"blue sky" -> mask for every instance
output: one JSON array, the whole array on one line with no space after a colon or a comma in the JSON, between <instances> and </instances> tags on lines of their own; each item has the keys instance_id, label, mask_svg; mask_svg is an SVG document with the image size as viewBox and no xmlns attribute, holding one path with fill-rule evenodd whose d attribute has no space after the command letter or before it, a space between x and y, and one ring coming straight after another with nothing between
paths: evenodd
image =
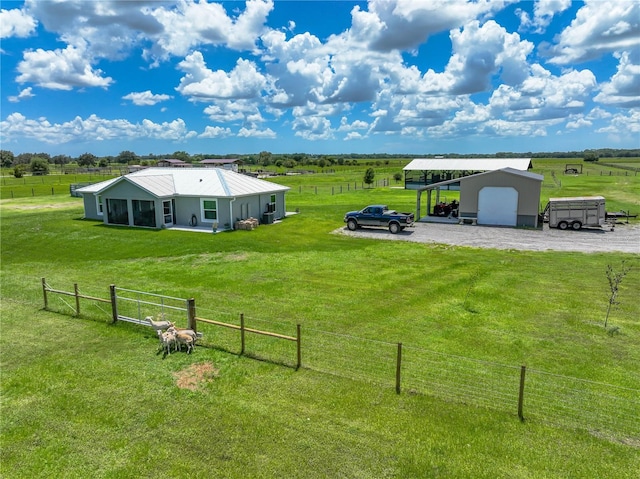
<instances>
[{"instance_id":1,"label":"blue sky","mask_svg":"<svg viewBox=\"0 0 640 479\"><path fill-rule=\"evenodd\" d=\"M0 1L1 98L0 125L1 148L15 153L44 152L74 156L87 152L100 156L131 150L139 155L172 153L249 154L258 152L326 154L355 153L423 154L564 151L598 148L640 148L640 2L636 0L593 1L545 0L518 2L507 0L392 0L362 2L257 0L224 2L191 1L29 1Z\"/></svg>"}]
</instances>

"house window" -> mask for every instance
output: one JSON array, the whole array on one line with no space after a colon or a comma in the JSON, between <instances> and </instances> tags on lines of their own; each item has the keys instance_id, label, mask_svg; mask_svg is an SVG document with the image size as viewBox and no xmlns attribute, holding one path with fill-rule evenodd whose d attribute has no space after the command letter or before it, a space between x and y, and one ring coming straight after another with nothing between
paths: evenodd
<instances>
[{"instance_id":1,"label":"house window","mask_svg":"<svg viewBox=\"0 0 640 479\"><path fill-rule=\"evenodd\" d=\"M103 203L102 196L98 195L97 197L96 195L96 204L97 214L101 216L103 215Z\"/></svg>"},{"instance_id":2,"label":"house window","mask_svg":"<svg viewBox=\"0 0 640 479\"><path fill-rule=\"evenodd\" d=\"M276 195L274 194L273 193L270 197L270 202L267 206L267 213L272 213L276 211Z\"/></svg>"},{"instance_id":3,"label":"house window","mask_svg":"<svg viewBox=\"0 0 640 479\"><path fill-rule=\"evenodd\" d=\"M155 202L146 200L132 200L133 216L133 221L135 226L156 227L155 206Z\"/></svg>"},{"instance_id":4,"label":"house window","mask_svg":"<svg viewBox=\"0 0 640 479\"><path fill-rule=\"evenodd\" d=\"M127 225L129 224L127 199L116 199L108 198L107 201L107 216L109 224L114 224Z\"/></svg>"},{"instance_id":5,"label":"house window","mask_svg":"<svg viewBox=\"0 0 640 479\"><path fill-rule=\"evenodd\" d=\"M217 211L217 200L202 200L202 212L203 222L213 222L218 220Z\"/></svg>"}]
</instances>

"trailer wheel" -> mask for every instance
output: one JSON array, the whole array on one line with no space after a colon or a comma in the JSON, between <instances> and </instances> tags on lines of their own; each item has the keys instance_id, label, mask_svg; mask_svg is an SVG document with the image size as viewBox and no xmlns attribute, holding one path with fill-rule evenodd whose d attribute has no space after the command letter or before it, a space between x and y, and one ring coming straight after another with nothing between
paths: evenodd
<instances>
[{"instance_id":1,"label":"trailer wheel","mask_svg":"<svg viewBox=\"0 0 640 479\"><path fill-rule=\"evenodd\" d=\"M576 221L571 224L572 229L577 231L581 229L582 225L580 221Z\"/></svg>"},{"instance_id":2,"label":"trailer wheel","mask_svg":"<svg viewBox=\"0 0 640 479\"><path fill-rule=\"evenodd\" d=\"M558 223L557 227L561 230L566 230L568 227L569 226L567 222L566 221L562 221Z\"/></svg>"},{"instance_id":3,"label":"trailer wheel","mask_svg":"<svg viewBox=\"0 0 640 479\"><path fill-rule=\"evenodd\" d=\"M358 224L356 220L354 219L349 219L347 223L347 226L349 230L354 231L358 229Z\"/></svg>"},{"instance_id":4,"label":"trailer wheel","mask_svg":"<svg viewBox=\"0 0 640 479\"><path fill-rule=\"evenodd\" d=\"M401 229L399 224L395 222L393 222L389 224L389 231L393 234L397 234Z\"/></svg>"}]
</instances>

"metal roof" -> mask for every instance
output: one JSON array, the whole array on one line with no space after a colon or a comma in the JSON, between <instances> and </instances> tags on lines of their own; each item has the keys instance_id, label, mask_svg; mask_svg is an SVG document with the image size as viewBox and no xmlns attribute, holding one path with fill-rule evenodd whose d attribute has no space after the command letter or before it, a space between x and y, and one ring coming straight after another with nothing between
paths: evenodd
<instances>
[{"instance_id":1,"label":"metal roof","mask_svg":"<svg viewBox=\"0 0 640 479\"><path fill-rule=\"evenodd\" d=\"M138 186L156 197L179 196L214 197L238 197L279 192L289 190L290 188L267 181L219 168L190 168L186 169L146 168L117 178L78 189L79 193L99 193L120 181L128 181Z\"/></svg>"},{"instance_id":2,"label":"metal roof","mask_svg":"<svg viewBox=\"0 0 640 479\"><path fill-rule=\"evenodd\" d=\"M414 159L402 170L412 170L425 171L429 170L452 171L491 171L506 168L510 168L525 171L531 166L531 158L438 158L436 159Z\"/></svg>"},{"instance_id":3,"label":"metal roof","mask_svg":"<svg viewBox=\"0 0 640 479\"><path fill-rule=\"evenodd\" d=\"M492 174L496 171L499 171L518 176L542 182L544 180L544 176L542 175L526 171L517 170L513 168L503 168L499 170L487 171L463 177L444 181L432 184L418 188L419 191L423 191L431 189L436 189L445 185L463 182L469 179Z\"/></svg>"}]
</instances>

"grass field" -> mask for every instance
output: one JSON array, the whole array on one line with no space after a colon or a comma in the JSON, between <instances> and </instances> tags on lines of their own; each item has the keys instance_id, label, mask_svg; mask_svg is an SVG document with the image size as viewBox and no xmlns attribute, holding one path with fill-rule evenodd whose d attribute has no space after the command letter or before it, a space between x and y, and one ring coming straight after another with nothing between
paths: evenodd
<instances>
[{"instance_id":1,"label":"grass field","mask_svg":"<svg viewBox=\"0 0 640 479\"><path fill-rule=\"evenodd\" d=\"M82 200L59 194L2 200L0 211L2 243L0 326L1 407L0 472L3 477L302 477L635 478L640 467L640 412L611 427L588 426L589 419L557 421L533 412L523 424L512 409L479 405L463 391L449 396L417 387L394 393L392 362L388 381L379 379L376 360L395 355L394 343L406 344L410 367L412 350L444 355L459 366L473 361L518 368L521 364L555 378L575 378L570 393L579 405L585 385L605 383L627 392L632 414L640 387L640 264L638 255L485 250L358 239L334 234L347 210L378 202L403 210L415 208L415 193L389 187L360 188L363 172L352 169L340 173L276 178L292 188L287 197L288 210L300 212L280 223L248 231L209 234L110 227L82 219ZM76 282L85 294L108 298L108 284L183 298L196 297L200 317L234 322L242 312L251 326L289 334L301 323L306 349L301 370L289 367L293 354L289 344L252 336L247 350L262 360L237 355L237 340L226 330L204 327L205 338L194 354L157 355L157 341L148 329L125 323L109 325L109 311L87 301L80 319L72 316L73 299L50 298L51 311L44 311L40 278L45 277L52 287L70 291ZM534 171L545 173L544 197L602 194L612 209L639 210L640 176L601 175L597 166L586 164L583 176L562 175L565 161L534 161ZM609 336L603 325L608 295L606 265L618 268L624 259L633 268L623 281L610 321L621 333ZM394 165L376 167L376 178L392 177L399 168ZM599 397L603 419L616 404L605 395ZM424 381L422 363L415 361L416 385Z\"/></svg>"}]
</instances>

